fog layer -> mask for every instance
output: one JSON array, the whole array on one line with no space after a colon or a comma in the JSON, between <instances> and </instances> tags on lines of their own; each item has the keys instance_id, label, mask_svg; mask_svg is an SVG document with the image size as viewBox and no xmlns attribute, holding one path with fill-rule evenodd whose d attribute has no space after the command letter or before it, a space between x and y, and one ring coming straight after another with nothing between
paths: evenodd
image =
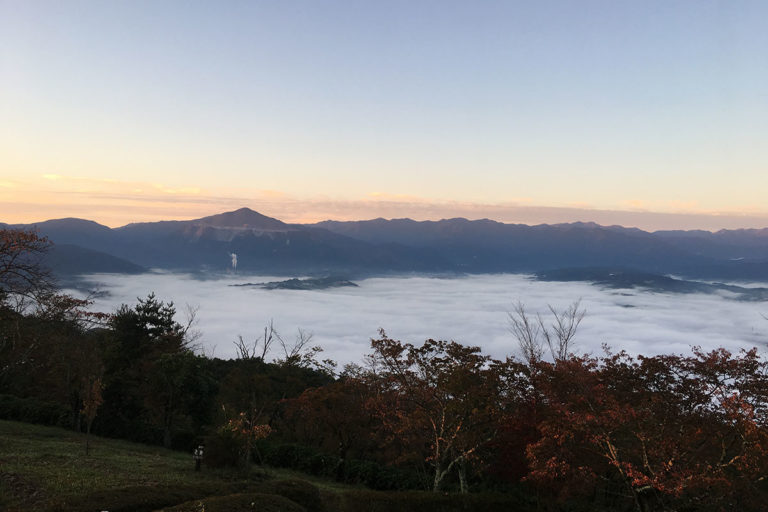
<instances>
[{"instance_id":1,"label":"fog layer","mask_svg":"<svg viewBox=\"0 0 768 512\"><path fill-rule=\"evenodd\" d=\"M719 295L685 295L661 294L632 290L605 290L583 283L538 282L521 275L485 275L446 279L421 277L374 278L358 281L359 287L318 290L266 290L254 287L234 287L229 285L250 282L281 280L271 276L235 276L204 280L181 274L146 274L137 276L93 275L88 279L106 294L95 301L94 310L112 312L122 303L135 304L137 298L154 291L160 300L175 302L181 322L186 304L199 308L197 315L201 349L206 354L226 358L235 356L234 342L240 334L247 340L256 338L270 319L285 338L292 339L298 327L314 333L314 342L324 348L324 355L341 363L358 362L369 352L370 341L381 327L393 338L418 344L428 338L455 340L464 344L480 346L485 352L499 358L516 352L516 344L508 330L508 313L519 299L530 312L546 315L548 304L561 309L580 298L587 314L575 338L577 352L599 353L603 344L635 354L689 353L692 345L710 349L722 346L734 350L756 346L762 349L768 340L768 304L734 301Z\"/></svg>"}]
</instances>

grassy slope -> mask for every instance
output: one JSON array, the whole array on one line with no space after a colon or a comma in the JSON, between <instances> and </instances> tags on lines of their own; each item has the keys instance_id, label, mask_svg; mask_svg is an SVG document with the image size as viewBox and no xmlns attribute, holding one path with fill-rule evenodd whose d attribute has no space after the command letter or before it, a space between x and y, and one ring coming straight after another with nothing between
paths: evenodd
<instances>
[{"instance_id":1,"label":"grassy slope","mask_svg":"<svg viewBox=\"0 0 768 512\"><path fill-rule=\"evenodd\" d=\"M188 470L193 468L192 458L184 454L144 445L95 437L91 438L91 455L85 456L85 437L63 429L0 420L0 459L3 473L18 474L35 486L50 493L68 493L78 494L84 491L108 489L118 485L144 485L175 484L192 480L198 475Z\"/></svg>"},{"instance_id":2,"label":"grassy slope","mask_svg":"<svg viewBox=\"0 0 768 512\"><path fill-rule=\"evenodd\" d=\"M110 509L114 512L143 510L150 511L185 503L174 511L199 510L205 497L206 509L227 511L254 510L252 506L240 507L238 500L247 502L261 495L257 508L267 511L285 509L273 495L287 496L310 512L356 512L365 510L387 512L469 511L473 510L510 512L525 510L507 496L471 495L462 496L421 492L387 493L362 489L287 470L252 468L250 472L205 470L195 473L192 455L130 442L94 437L91 442L91 455L85 456L85 436L63 429L0 420L0 511L55 510L86 511Z\"/></svg>"},{"instance_id":3,"label":"grassy slope","mask_svg":"<svg viewBox=\"0 0 768 512\"><path fill-rule=\"evenodd\" d=\"M92 436L90 456L85 456L85 436L63 429L0 420L0 509L26 509L34 506L45 508L59 499L83 497L97 492L132 487L159 487L185 485L212 488L218 483L224 488L234 484L263 479L264 471L254 468L248 476L241 472L205 470L196 473L191 455L158 447ZM335 482L328 482L284 470L269 470L269 476L280 478L302 478L327 491L336 491L351 488Z\"/></svg>"},{"instance_id":4,"label":"grassy slope","mask_svg":"<svg viewBox=\"0 0 768 512\"><path fill-rule=\"evenodd\" d=\"M84 436L62 429L0 420L0 484L4 487L0 497L0 504L10 508L45 504L54 498L82 496L92 492L132 486L157 486L193 483L197 480L210 477L194 472L192 458L185 454L139 444L93 437L91 441L91 455L85 456Z\"/></svg>"}]
</instances>

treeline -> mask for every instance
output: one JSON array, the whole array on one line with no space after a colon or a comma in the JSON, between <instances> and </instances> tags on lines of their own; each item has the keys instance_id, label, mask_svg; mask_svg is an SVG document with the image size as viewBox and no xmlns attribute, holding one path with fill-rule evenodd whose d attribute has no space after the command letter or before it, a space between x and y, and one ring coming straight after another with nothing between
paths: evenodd
<instances>
[{"instance_id":1,"label":"treeline","mask_svg":"<svg viewBox=\"0 0 768 512\"><path fill-rule=\"evenodd\" d=\"M176 312L172 304L166 304L150 295L133 306L125 305L95 324L77 300L77 307L51 317L49 306L40 305L24 315L3 304L0 311L0 395L38 400L42 417L55 418L59 425L85 431L88 423L87 410L89 403L95 403L92 427L94 433L187 450L202 435L221 425L241 417L240 413L258 411L259 418L273 418L282 399L296 396L309 387L320 386L333 380L330 375L310 368L305 361L267 363L260 359L223 360L196 354L189 342L186 329L174 319ZM5 398L6 408L20 409L19 401ZM34 415L36 407L29 405L26 414ZM51 404L58 405L58 415L53 414Z\"/></svg>"},{"instance_id":2,"label":"treeline","mask_svg":"<svg viewBox=\"0 0 768 512\"><path fill-rule=\"evenodd\" d=\"M2 272L12 266L0 261L0 416L56 423L78 430L190 450L203 439L207 466L268 463L381 489L423 488L438 491L493 491L519 494L520 501L544 509L593 510L763 510L768 494L768 366L756 349L733 354L723 349L686 355L637 356L606 351L602 356L575 356L568 348L583 313L577 304L555 315L550 327L518 305L511 316L511 327L525 357L499 360L483 354L480 348L433 339L416 346L391 339L382 330L363 364L336 371L331 361L320 361L305 332L289 343L270 325L253 341L238 340L238 358L224 361L195 353L189 325L177 322L175 308L150 295L109 315L86 313L87 304L40 285L41 276L29 275L29 287ZM36 253L34 245L21 251L27 257ZM543 358L544 348L550 348L551 358Z\"/></svg>"}]
</instances>

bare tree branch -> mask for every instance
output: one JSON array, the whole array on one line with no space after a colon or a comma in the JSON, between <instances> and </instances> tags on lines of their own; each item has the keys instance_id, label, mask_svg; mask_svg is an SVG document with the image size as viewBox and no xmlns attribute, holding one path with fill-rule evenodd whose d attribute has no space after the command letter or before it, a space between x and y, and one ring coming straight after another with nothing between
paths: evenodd
<instances>
[{"instance_id":1,"label":"bare tree branch","mask_svg":"<svg viewBox=\"0 0 768 512\"><path fill-rule=\"evenodd\" d=\"M512 311L508 312L509 329L517 341L523 359L530 363L542 360L545 343L555 361L566 360L573 351L573 339L580 324L587 311L581 307L581 298L569 305L566 309L559 311L552 306L547 305L553 319L549 327L538 313L534 318L527 313L524 304L519 301L514 305Z\"/></svg>"},{"instance_id":2,"label":"bare tree branch","mask_svg":"<svg viewBox=\"0 0 768 512\"><path fill-rule=\"evenodd\" d=\"M52 244L48 239L39 235L36 231L28 230L0 229L0 301L20 312L26 309L38 301L40 297L50 294L55 289L52 277L47 269L42 265L42 258Z\"/></svg>"},{"instance_id":3,"label":"bare tree branch","mask_svg":"<svg viewBox=\"0 0 768 512\"><path fill-rule=\"evenodd\" d=\"M185 318L185 322L182 326L182 331L186 347L194 351L201 349L202 345L198 342L202 336L202 332L196 328L199 321L197 315L201 306L193 306L187 303L184 308Z\"/></svg>"},{"instance_id":4,"label":"bare tree branch","mask_svg":"<svg viewBox=\"0 0 768 512\"><path fill-rule=\"evenodd\" d=\"M532 363L540 361L543 355L543 347L542 334L543 326L540 317L538 322L534 321L526 312L524 304L519 300L513 307L512 311L508 312L509 329L518 342L519 348L525 361Z\"/></svg>"},{"instance_id":5,"label":"bare tree branch","mask_svg":"<svg viewBox=\"0 0 768 512\"><path fill-rule=\"evenodd\" d=\"M278 337L278 340L282 348L285 355L285 363L290 364L300 363L302 356L308 348L312 340L313 334L298 327L297 333L292 344L289 345L282 337Z\"/></svg>"},{"instance_id":6,"label":"bare tree branch","mask_svg":"<svg viewBox=\"0 0 768 512\"><path fill-rule=\"evenodd\" d=\"M263 335L255 338L252 343L246 342L240 334L235 344L238 359L260 359L264 362L270 350L275 341L278 340L284 345L280 336L274 325L273 319L270 319L269 323L265 326Z\"/></svg>"},{"instance_id":7,"label":"bare tree branch","mask_svg":"<svg viewBox=\"0 0 768 512\"><path fill-rule=\"evenodd\" d=\"M578 299L562 311L558 311L550 305L547 305L554 319L551 325L551 330L543 327L543 323L540 316L539 321L545 334L546 340L552 356L555 361L563 360L567 359L573 348L572 340L576 333L578 327L586 314L586 310L581 309L581 299Z\"/></svg>"}]
</instances>

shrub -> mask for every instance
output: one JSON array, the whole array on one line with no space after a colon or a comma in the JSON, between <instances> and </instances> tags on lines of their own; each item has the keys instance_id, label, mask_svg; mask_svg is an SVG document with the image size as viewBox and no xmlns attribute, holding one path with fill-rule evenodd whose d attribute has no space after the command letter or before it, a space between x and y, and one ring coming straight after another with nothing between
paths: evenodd
<instances>
[{"instance_id":1,"label":"shrub","mask_svg":"<svg viewBox=\"0 0 768 512\"><path fill-rule=\"evenodd\" d=\"M315 450L304 446L293 444L280 444L270 446L265 450L264 457L267 464L277 467L284 467L301 470L313 466L308 460L317 453Z\"/></svg>"},{"instance_id":2,"label":"shrub","mask_svg":"<svg viewBox=\"0 0 768 512\"><path fill-rule=\"evenodd\" d=\"M231 436L219 433L205 437L204 442L205 449L204 452L204 465L214 468L233 467L242 466L243 460L241 453L241 446L238 440Z\"/></svg>"},{"instance_id":3,"label":"shrub","mask_svg":"<svg viewBox=\"0 0 768 512\"><path fill-rule=\"evenodd\" d=\"M30 398L22 398L10 395L0 395L0 419L20 421L52 426L71 427L71 412L69 408L60 404L42 401Z\"/></svg>"},{"instance_id":4,"label":"shrub","mask_svg":"<svg viewBox=\"0 0 768 512\"><path fill-rule=\"evenodd\" d=\"M311 455L303 465L303 470L311 474L321 476L327 476L330 472L329 464L331 466L334 460L338 461L338 458L335 457L317 453L318 454Z\"/></svg>"},{"instance_id":5,"label":"shrub","mask_svg":"<svg viewBox=\"0 0 768 512\"><path fill-rule=\"evenodd\" d=\"M300 505L309 512L322 512L323 510L319 489L308 482L301 480L278 480L263 483L257 488L260 492L282 496Z\"/></svg>"},{"instance_id":6,"label":"shrub","mask_svg":"<svg viewBox=\"0 0 768 512\"><path fill-rule=\"evenodd\" d=\"M344 460L335 455L327 454L310 447L290 443L279 444L263 443L260 445L266 463L274 467L286 467L314 475L323 476L347 483L362 484L375 490L392 490L423 489L425 485L422 479L416 471L383 465L374 461L354 460Z\"/></svg>"},{"instance_id":7,"label":"shrub","mask_svg":"<svg viewBox=\"0 0 768 512\"><path fill-rule=\"evenodd\" d=\"M174 430L172 433L172 449L187 452L191 452L196 447L199 436L194 432L190 430Z\"/></svg>"},{"instance_id":8,"label":"shrub","mask_svg":"<svg viewBox=\"0 0 768 512\"><path fill-rule=\"evenodd\" d=\"M347 483L356 484L362 484L372 489L379 490L402 490L425 489L425 484L422 478L414 471L391 466L385 466L372 461L353 460L345 461L342 469L341 480Z\"/></svg>"}]
</instances>

